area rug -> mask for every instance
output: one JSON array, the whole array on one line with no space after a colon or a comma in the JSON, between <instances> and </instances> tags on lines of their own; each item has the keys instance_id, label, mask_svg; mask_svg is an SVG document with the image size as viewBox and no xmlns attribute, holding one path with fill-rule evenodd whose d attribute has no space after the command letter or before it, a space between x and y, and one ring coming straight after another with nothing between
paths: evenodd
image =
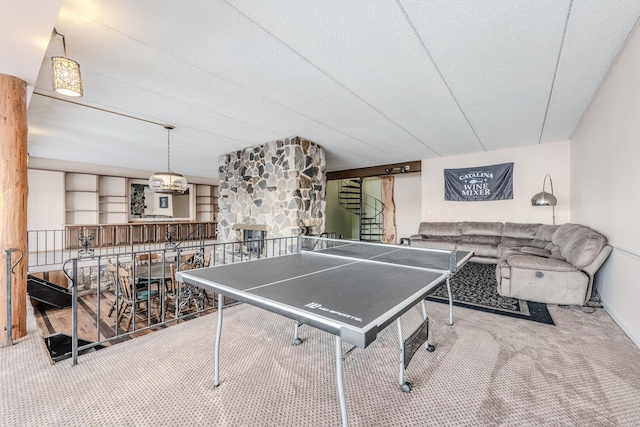
<instances>
[{"instance_id":1,"label":"area rug","mask_svg":"<svg viewBox=\"0 0 640 427\"><path fill-rule=\"evenodd\" d=\"M526 301L513 298L500 296L497 292L497 284L494 264L483 264L468 262L450 281L454 305L486 312L553 325L555 325L547 309L546 304ZM449 304L446 284L443 284L427 297L427 300Z\"/></svg>"}]
</instances>

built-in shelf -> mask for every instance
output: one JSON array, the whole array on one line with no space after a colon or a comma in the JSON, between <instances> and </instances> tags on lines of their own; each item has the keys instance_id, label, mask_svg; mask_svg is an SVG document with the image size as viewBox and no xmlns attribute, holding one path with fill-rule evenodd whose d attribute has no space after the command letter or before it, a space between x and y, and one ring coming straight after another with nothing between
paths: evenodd
<instances>
[{"instance_id":1,"label":"built-in shelf","mask_svg":"<svg viewBox=\"0 0 640 427\"><path fill-rule=\"evenodd\" d=\"M72 224L93 223L98 221L98 178L96 175L73 173L65 173L65 198L66 224Z\"/></svg>"},{"instance_id":2,"label":"built-in shelf","mask_svg":"<svg viewBox=\"0 0 640 427\"><path fill-rule=\"evenodd\" d=\"M198 184L196 187L196 221L216 221L217 205L217 186L205 185Z\"/></svg>"},{"instance_id":3,"label":"built-in shelf","mask_svg":"<svg viewBox=\"0 0 640 427\"><path fill-rule=\"evenodd\" d=\"M129 179L123 177L103 176L89 174L71 173L65 173L65 202L66 224L71 227L79 226L78 230L84 230L89 234L93 229L100 230L101 239L105 239L109 242L120 242L131 238L128 233L142 230L146 233L158 234L163 240L166 226L174 227L175 220L171 221L171 225L158 224L152 227L141 228L122 226L129 223L130 202L128 193L130 184ZM205 235L209 238L215 237L216 228L215 219L217 208L217 186L198 184L194 185L196 196L196 209L195 222L207 225ZM180 226L181 233L185 233L191 226L184 225L180 220ZM112 228L104 228L111 224Z\"/></svg>"},{"instance_id":4,"label":"built-in shelf","mask_svg":"<svg viewBox=\"0 0 640 427\"><path fill-rule=\"evenodd\" d=\"M127 221L128 210L127 201L127 182L126 178L121 177L103 176L99 176L99 222L103 224L116 223L122 223Z\"/></svg>"}]
</instances>

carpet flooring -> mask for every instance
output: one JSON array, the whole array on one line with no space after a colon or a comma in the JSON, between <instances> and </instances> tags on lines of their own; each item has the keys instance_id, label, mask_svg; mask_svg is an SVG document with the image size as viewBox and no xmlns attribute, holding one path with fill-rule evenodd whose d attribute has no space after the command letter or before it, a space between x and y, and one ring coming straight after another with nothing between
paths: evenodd
<instances>
[{"instance_id":1,"label":"carpet flooring","mask_svg":"<svg viewBox=\"0 0 640 427\"><path fill-rule=\"evenodd\" d=\"M497 293L497 282L495 274L496 264L485 264L469 262L450 280L453 301L455 306L463 307L501 315L553 325L553 320L544 303L531 302L502 296ZM442 284L427 299L435 302L448 303L448 295L446 285Z\"/></svg>"},{"instance_id":2,"label":"carpet flooring","mask_svg":"<svg viewBox=\"0 0 640 427\"><path fill-rule=\"evenodd\" d=\"M301 327L300 334L306 341L300 346L292 345L293 326L290 320L244 304L225 309L222 338L220 387L213 389L213 353L217 316L207 315L79 357L79 364L73 367L70 358L52 366L30 306L28 316L28 336L18 340L14 346L0 349L0 425L15 426L339 426L340 414L334 376L334 337L310 327ZM557 325L553 326L455 307L455 325L448 326L448 307L427 301L435 353L418 350L405 374L414 385L412 393L402 393L397 383L397 329L389 326L366 350L356 349L346 357L344 372L347 405L351 426L577 426L586 427L637 426L640 419L640 351L601 308L589 314L574 308L548 307ZM402 316L406 333L421 322L420 305Z\"/></svg>"}]
</instances>

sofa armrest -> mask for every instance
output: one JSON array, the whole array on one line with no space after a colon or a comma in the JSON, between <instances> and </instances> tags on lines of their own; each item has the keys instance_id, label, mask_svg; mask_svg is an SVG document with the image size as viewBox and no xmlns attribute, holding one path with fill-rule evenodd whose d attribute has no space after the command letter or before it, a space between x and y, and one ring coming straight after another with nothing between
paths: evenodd
<instances>
[{"instance_id":1,"label":"sofa armrest","mask_svg":"<svg viewBox=\"0 0 640 427\"><path fill-rule=\"evenodd\" d=\"M409 239L412 240L426 240L427 238L426 236L419 234L416 234L409 236Z\"/></svg>"},{"instance_id":2,"label":"sofa armrest","mask_svg":"<svg viewBox=\"0 0 640 427\"><path fill-rule=\"evenodd\" d=\"M513 268L518 268L534 270L541 270L561 272L572 272L577 270L573 265L565 261L532 255L513 255L507 258L507 263Z\"/></svg>"},{"instance_id":3,"label":"sofa armrest","mask_svg":"<svg viewBox=\"0 0 640 427\"><path fill-rule=\"evenodd\" d=\"M525 246L519 250L523 253L544 257L549 257L551 254L551 252L544 249L540 249L540 248L529 246Z\"/></svg>"}]
</instances>

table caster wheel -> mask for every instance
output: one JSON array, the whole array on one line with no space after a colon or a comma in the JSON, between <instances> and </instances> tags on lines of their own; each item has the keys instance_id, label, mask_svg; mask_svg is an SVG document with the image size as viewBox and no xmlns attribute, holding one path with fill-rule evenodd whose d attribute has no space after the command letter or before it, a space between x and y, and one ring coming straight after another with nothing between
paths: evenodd
<instances>
[{"instance_id":1,"label":"table caster wheel","mask_svg":"<svg viewBox=\"0 0 640 427\"><path fill-rule=\"evenodd\" d=\"M429 352L434 352L435 350L435 346L431 345L433 344L429 344L426 346L426 350Z\"/></svg>"},{"instance_id":2,"label":"table caster wheel","mask_svg":"<svg viewBox=\"0 0 640 427\"><path fill-rule=\"evenodd\" d=\"M299 338L296 338L294 341L294 345L296 345L297 346L302 344L303 342L303 340Z\"/></svg>"},{"instance_id":3,"label":"table caster wheel","mask_svg":"<svg viewBox=\"0 0 640 427\"><path fill-rule=\"evenodd\" d=\"M404 382L401 387L402 391L407 393L412 391L412 387L411 383L407 382Z\"/></svg>"}]
</instances>

